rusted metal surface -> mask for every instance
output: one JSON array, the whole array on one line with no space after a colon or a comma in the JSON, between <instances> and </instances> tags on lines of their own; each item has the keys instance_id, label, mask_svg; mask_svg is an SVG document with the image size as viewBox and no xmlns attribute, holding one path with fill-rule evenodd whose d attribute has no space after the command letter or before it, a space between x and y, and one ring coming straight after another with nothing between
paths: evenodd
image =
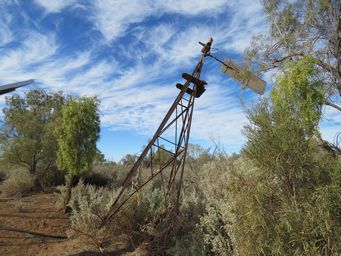
<instances>
[{"instance_id":1,"label":"rusted metal surface","mask_svg":"<svg viewBox=\"0 0 341 256\"><path fill-rule=\"evenodd\" d=\"M223 64L221 66L221 70L222 72L227 74L233 78L240 82L249 88L261 95L264 94L265 89L266 85L266 82L258 77L256 75L249 71L240 67L231 60L229 59L225 59Z\"/></svg>"},{"instance_id":2,"label":"rusted metal surface","mask_svg":"<svg viewBox=\"0 0 341 256\"><path fill-rule=\"evenodd\" d=\"M187 73L183 73L182 76L184 79L192 83L193 83L198 86L203 86L207 84L207 82L203 80L201 80L194 76Z\"/></svg>"},{"instance_id":3,"label":"rusted metal surface","mask_svg":"<svg viewBox=\"0 0 341 256\"><path fill-rule=\"evenodd\" d=\"M186 74L182 76L187 80L182 86L181 90L168 111L152 138L142 152L122 183L117 196L104 220L109 221L133 195L152 180L158 176L161 178L165 195L175 195L178 202L180 195L181 185L185 164L192 120L195 99L198 95L197 90L199 87L201 95L204 91L204 86L206 82L200 79L202 68L204 61L203 56L196 65L192 74ZM161 152L167 153L168 159L161 163ZM146 159L150 158L150 164L148 168L145 166L141 168ZM155 166L154 160L156 156L155 153L158 153L159 165ZM163 172L169 172L168 180L164 180ZM175 192L175 183L178 177L179 186ZM138 177L138 182L132 181ZM132 183L134 183L133 188L129 188ZM163 143L169 145L169 147L164 146ZM190 92L188 96L185 92ZM137 170L141 170L142 174ZM180 169L180 176L178 174Z\"/></svg>"},{"instance_id":4,"label":"rusted metal surface","mask_svg":"<svg viewBox=\"0 0 341 256\"><path fill-rule=\"evenodd\" d=\"M194 95L197 98L199 98L206 90L204 86L200 84L196 86L196 90L195 94L194 91L190 88L189 87L186 91L186 93L190 95ZM179 83L177 83L176 86L179 90L183 90L182 89L184 85L183 85Z\"/></svg>"},{"instance_id":5,"label":"rusted metal surface","mask_svg":"<svg viewBox=\"0 0 341 256\"><path fill-rule=\"evenodd\" d=\"M209 41L205 44L200 42L198 43L200 44L204 47L201 49L201 53L202 52L204 56L208 55L210 52L213 41L213 38L211 37L207 40Z\"/></svg>"}]
</instances>

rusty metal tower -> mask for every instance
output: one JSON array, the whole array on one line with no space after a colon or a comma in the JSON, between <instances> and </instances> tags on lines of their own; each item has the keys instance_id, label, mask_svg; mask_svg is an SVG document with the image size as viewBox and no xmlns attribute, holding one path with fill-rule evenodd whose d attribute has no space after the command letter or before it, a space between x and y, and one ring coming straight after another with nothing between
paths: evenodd
<instances>
[{"instance_id":1,"label":"rusty metal tower","mask_svg":"<svg viewBox=\"0 0 341 256\"><path fill-rule=\"evenodd\" d=\"M252 89L262 94L264 91L265 82L250 73L250 78L240 77L241 69L229 60L221 61L210 53L213 40L214 39L210 38L206 44L199 42L202 46L200 59L191 74L183 73L181 78L185 79L184 84L177 83L176 86L180 91L152 138L144 149L127 175L122 183L117 196L105 218L105 221L110 220L131 197L157 176L161 178L165 195L174 194L178 203L181 192L182 180L184 172L188 145L191 129L195 99L201 96L205 91L206 81L201 80L201 73L205 59L208 55L222 64L222 71L233 77ZM161 154L167 155L166 159L160 160ZM175 187L176 179L179 180ZM156 157L160 161L154 161ZM150 163L146 168L146 162ZM167 175L163 174L167 171Z\"/></svg>"}]
</instances>

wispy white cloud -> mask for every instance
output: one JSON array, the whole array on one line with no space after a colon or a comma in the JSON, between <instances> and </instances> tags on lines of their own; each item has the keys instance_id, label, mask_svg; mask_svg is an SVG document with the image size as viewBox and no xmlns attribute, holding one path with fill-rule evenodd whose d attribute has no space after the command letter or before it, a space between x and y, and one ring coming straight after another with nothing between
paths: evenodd
<instances>
[{"instance_id":1,"label":"wispy white cloud","mask_svg":"<svg viewBox=\"0 0 341 256\"><path fill-rule=\"evenodd\" d=\"M53 33L46 35L33 31L26 31L26 39L18 46L13 48L7 49L0 49L0 62L2 63L0 71L0 79L4 81L12 81L20 79L24 79L29 78L28 69L34 65L38 65L55 55L59 47L56 41L55 36Z\"/></svg>"},{"instance_id":2,"label":"wispy white cloud","mask_svg":"<svg viewBox=\"0 0 341 256\"><path fill-rule=\"evenodd\" d=\"M229 1L217 0L208 2L203 0L197 1L192 0L186 1L156 1L144 0L142 1L134 0L124 4L120 1L113 2L109 0L97 0L94 2L95 10L92 17L96 27L102 34L106 40L111 41L124 36L132 25L139 23L150 17L158 17L165 13L172 13L181 14L185 17L189 17L197 15L201 15L201 21L186 27L185 31L175 30L172 26L177 26L177 24L161 24L154 28L147 27L140 31L145 43L149 40L149 46L161 55L167 57L178 58L178 60L188 59L194 56L197 42L199 40L205 40L209 36L213 36L215 40L215 47L236 53L242 53L249 46L252 36L265 32L265 17L261 5L258 1L249 0L243 1ZM206 21L207 17L212 18L223 12L226 13L226 18L220 19L218 23L210 24ZM175 32L177 33L174 40L169 43L174 46L169 49L162 44L173 38Z\"/></svg>"},{"instance_id":3,"label":"wispy white cloud","mask_svg":"<svg viewBox=\"0 0 341 256\"><path fill-rule=\"evenodd\" d=\"M249 43L252 35L251 28L238 38L237 29L242 27L246 21L240 21L236 22L226 27L224 23L212 27L207 24L190 24L184 28L180 28L173 23L163 23L150 27L139 27L133 31L137 40L146 47L141 51L146 58L153 55L153 61L150 65L138 64L133 68L127 69L122 76L113 82L113 86L117 86L117 90L107 98L101 101L105 110L102 121L106 126L116 130L124 129L133 130L146 135L152 133L157 127L177 93L173 84L168 87L151 87L147 90L144 84L153 83L153 79L160 77L165 81L171 76L174 81L174 75L185 71L190 72L189 68L193 68L194 64L193 60L198 57L200 47L197 42L207 39L211 35L215 38L214 44L224 48L227 39L233 41L237 39L243 41L243 45L239 42L233 47L228 47L232 54L243 52L245 46ZM197 102L192 132L193 137L199 139L207 139L213 135L224 143L239 147L243 142L241 131L243 125L247 122L243 108L237 95L240 90L240 86L235 84L227 86L230 80L226 76L224 82L209 75L209 83L207 92ZM246 14L250 14L252 8L247 7ZM259 19L253 26L259 26ZM238 28L232 28L238 24ZM182 81L179 75L178 81ZM239 16L242 11L238 11Z\"/></svg>"},{"instance_id":4,"label":"wispy white cloud","mask_svg":"<svg viewBox=\"0 0 341 256\"><path fill-rule=\"evenodd\" d=\"M0 54L0 80L5 82L30 78L36 78L42 87L83 95L98 96L101 101L102 125L110 129L119 130L128 130L147 135L154 132L178 92L174 84L182 80L180 76L181 72L191 72L200 53L199 41L204 41L211 35L214 39L214 47L227 51L232 54L241 53L248 44L252 34L261 31L262 14L259 8L260 4L250 0L242 2L236 1L215 0L208 2L203 0L175 1L158 1L144 0L118 1L100 0L88 1L66 0L58 1L36 0L39 5L43 7L46 13L58 13L62 15L64 9L79 4L87 4L87 11L94 28L102 34L106 43L101 42L102 38L85 50L79 50L67 55L63 53L64 45L55 31L44 34L33 29L26 29L27 39L13 48L8 48ZM211 136L221 139L222 144L241 145L241 129L246 120L238 96L239 86L221 86L232 82L226 76L223 81L219 77L211 74L219 71L208 70L206 79L210 82L203 97L197 100L192 132L194 138L207 139ZM106 46L115 49L113 57L99 55ZM159 18L166 14L177 15L177 18L163 20ZM158 20L152 24L145 22L149 19ZM11 31L7 21L4 31ZM226 15L226 20L220 17L218 22L216 17ZM130 38L123 42L115 39ZM8 34L8 41L12 35ZM216 70L220 69L218 64Z\"/></svg>"},{"instance_id":5,"label":"wispy white cloud","mask_svg":"<svg viewBox=\"0 0 341 256\"><path fill-rule=\"evenodd\" d=\"M163 0L165 1L159 0L161 1L157 1L156 8L157 6L158 11L162 11L170 13L176 13L186 15L198 15L200 14L204 16L209 15L214 15L223 12L225 7L227 6L227 0L211 0L209 3L205 0L189 0L185 1L179 0Z\"/></svg>"},{"instance_id":6,"label":"wispy white cloud","mask_svg":"<svg viewBox=\"0 0 341 256\"><path fill-rule=\"evenodd\" d=\"M189 27L182 31L178 31L178 32L170 42L169 46L165 47L163 54L163 58L172 62L179 65L180 63L187 64L192 61L193 58L198 56L198 54L200 51L200 47L197 41L204 41L208 39L208 38L214 31L208 26L193 25Z\"/></svg>"},{"instance_id":7,"label":"wispy white cloud","mask_svg":"<svg viewBox=\"0 0 341 256\"><path fill-rule=\"evenodd\" d=\"M323 109L323 121L326 122L331 123L329 122L340 125L341 123L341 118L340 111L337 110L337 109L327 106ZM335 102L337 105L341 105L341 101L339 100Z\"/></svg>"},{"instance_id":8,"label":"wispy white cloud","mask_svg":"<svg viewBox=\"0 0 341 256\"><path fill-rule=\"evenodd\" d=\"M102 34L106 40L110 41L123 36L130 25L143 21L149 17L157 17L162 15L165 13L175 13L190 16L202 14L203 17L217 14L223 12L228 3L224 0L213 0L208 3L208 2L204 0L196 1L192 0L186 1L170 1L168 0L164 1L160 0L156 1L148 0L132 0L128 1L120 0L114 2L109 0L95 0L94 3L95 12L92 18L97 28Z\"/></svg>"},{"instance_id":9,"label":"wispy white cloud","mask_svg":"<svg viewBox=\"0 0 341 256\"><path fill-rule=\"evenodd\" d=\"M248 47L253 36L264 33L267 29L265 19L265 15L261 5L258 1L247 0L245 1L233 1L229 2L229 12L230 14L225 24L220 27L216 37L216 42L219 46L219 48L223 49L228 52L238 53L242 53Z\"/></svg>"},{"instance_id":10,"label":"wispy white cloud","mask_svg":"<svg viewBox=\"0 0 341 256\"><path fill-rule=\"evenodd\" d=\"M194 114L192 134L196 139L213 137L219 139L221 143L228 144L231 146L241 145L244 140L242 137L241 131L243 127L247 122L245 114L238 95L239 88L235 86L228 86L228 82L224 80L224 83L211 83L207 86L207 90L201 99L200 97L196 103L196 111Z\"/></svg>"},{"instance_id":11,"label":"wispy white cloud","mask_svg":"<svg viewBox=\"0 0 341 256\"><path fill-rule=\"evenodd\" d=\"M151 2L147 0L134 0L128 1L120 0L115 2L108 0L96 0L92 3L94 4L94 9L93 20L97 28L108 41L110 41L116 38L121 37L130 24L139 22L143 20L148 16L151 15L153 7Z\"/></svg>"},{"instance_id":12,"label":"wispy white cloud","mask_svg":"<svg viewBox=\"0 0 341 256\"><path fill-rule=\"evenodd\" d=\"M9 30L9 25L12 19L12 16L7 13L4 8L0 6L0 14L1 12L0 21L0 48L1 48L9 42L13 40L13 35L10 29Z\"/></svg>"},{"instance_id":13,"label":"wispy white cloud","mask_svg":"<svg viewBox=\"0 0 341 256\"><path fill-rule=\"evenodd\" d=\"M71 83L75 76L81 72L85 66L89 64L91 60L89 52L82 52L73 57L66 58L62 58L55 60L50 60L46 61L43 65L38 66L30 72L35 78L36 76L36 81L47 87L52 88L56 90L63 90L70 93L75 91L75 87L80 84Z\"/></svg>"},{"instance_id":14,"label":"wispy white cloud","mask_svg":"<svg viewBox=\"0 0 341 256\"><path fill-rule=\"evenodd\" d=\"M77 0L56 0L58 1L52 0L35 0L36 3L41 6L49 13L55 13L59 12L65 8L68 7L77 2Z\"/></svg>"},{"instance_id":15,"label":"wispy white cloud","mask_svg":"<svg viewBox=\"0 0 341 256\"><path fill-rule=\"evenodd\" d=\"M322 139L326 140L331 143L336 143L337 136L341 131L338 127L328 125L330 126L324 126L320 128L320 132L321 132ZM341 143L341 140L339 140L339 143ZM341 144L338 145L341 146Z\"/></svg>"}]
</instances>

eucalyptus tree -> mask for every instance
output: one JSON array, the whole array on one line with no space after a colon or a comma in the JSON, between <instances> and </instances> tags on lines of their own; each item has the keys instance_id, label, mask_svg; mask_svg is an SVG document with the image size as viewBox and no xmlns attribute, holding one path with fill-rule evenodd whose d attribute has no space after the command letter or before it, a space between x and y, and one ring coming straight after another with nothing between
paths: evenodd
<instances>
[{"instance_id":1,"label":"eucalyptus tree","mask_svg":"<svg viewBox=\"0 0 341 256\"><path fill-rule=\"evenodd\" d=\"M99 111L98 109L99 101L95 98L82 98L71 100L62 108L62 116L60 124L55 131L57 138L58 145L57 158L58 169L66 171L67 189L64 202L64 209L67 210L67 205L71 197L71 193L73 178L76 175L81 175L89 172L98 152L96 145L97 140L99 139L100 125Z\"/></svg>"},{"instance_id":2,"label":"eucalyptus tree","mask_svg":"<svg viewBox=\"0 0 341 256\"><path fill-rule=\"evenodd\" d=\"M339 101L339 98L335 97L338 93L341 97L341 2L338 0L296 0L292 1L284 0L262 0L269 27L268 33L255 37L250 47L247 51L250 60L255 60L260 64L258 67L261 72L282 68L287 60L297 60L301 59L306 55L312 55L316 60L316 65L315 76L318 76L323 83L324 88L329 100L324 103L341 111L341 107L334 103L333 100Z\"/></svg>"},{"instance_id":3,"label":"eucalyptus tree","mask_svg":"<svg viewBox=\"0 0 341 256\"><path fill-rule=\"evenodd\" d=\"M35 89L26 93L24 97L16 94L6 98L6 105L3 110L4 116L0 128L0 160L2 164L11 167L22 167L28 170L35 178L35 183L38 188L42 189L39 179L51 171L56 167L56 139L53 132L58 123L62 107L67 100L67 97L61 93L49 93L44 90L39 89Z\"/></svg>"},{"instance_id":4,"label":"eucalyptus tree","mask_svg":"<svg viewBox=\"0 0 341 256\"><path fill-rule=\"evenodd\" d=\"M241 154L253 164L253 169L241 169L228 185L230 198L233 203L235 218L234 233L238 250L241 255L340 255L340 223L339 209L341 202L340 182L341 172L341 164L340 159L328 151L318 147L315 138L321 118L321 109L325 101L322 82L314 79L316 58L305 56L302 60L290 63L270 94L270 99L255 106L248 114L250 123L245 130L247 142Z\"/></svg>"}]
</instances>

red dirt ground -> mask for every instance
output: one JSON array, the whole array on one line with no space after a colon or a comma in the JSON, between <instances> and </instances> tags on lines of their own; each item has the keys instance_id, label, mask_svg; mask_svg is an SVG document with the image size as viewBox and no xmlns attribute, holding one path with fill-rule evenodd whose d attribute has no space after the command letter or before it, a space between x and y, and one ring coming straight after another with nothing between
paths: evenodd
<instances>
[{"instance_id":1,"label":"red dirt ground","mask_svg":"<svg viewBox=\"0 0 341 256\"><path fill-rule=\"evenodd\" d=\"M70 221L69 216L58 209L57 205L58 195L51 193L41 193L19 198L0 198L0 256L52 256L72 255L77 256L114 255L124 255L129 256L140 255L147 255L142 247L132 251L123 244L117 241L116 245L112 245L109 253L105 254L101 254L92 250L86 245L78 239L67 239L67 231L70 225ZM64 237L64 239L57 239L49 237L44 237L32 235L28 233L22 233L5 230L3 229L13 228L32 232L41 233L50 236Z\"/></svg>"},{"instance_id":2,"label":"red dirt ground","mask_svg":"<svg viewBox=\"0 0 341 256\"><path fill-rule=\"evenodd\" d=\"M51 193L49 194L37 194L21 198L14 198L0 199L0 225L8 227L17 228L50 235L59 236L66 236L66 232L70 224L68 216L57 209L56 205L57 195ZM0 230L0 255L29 255L35 256L42 255L81 255L86 255L80 252L84 251L88 248L80 248L76 241L61 239L45 238L34 236L24 233Z\"/></svg>"}]
</instances>

